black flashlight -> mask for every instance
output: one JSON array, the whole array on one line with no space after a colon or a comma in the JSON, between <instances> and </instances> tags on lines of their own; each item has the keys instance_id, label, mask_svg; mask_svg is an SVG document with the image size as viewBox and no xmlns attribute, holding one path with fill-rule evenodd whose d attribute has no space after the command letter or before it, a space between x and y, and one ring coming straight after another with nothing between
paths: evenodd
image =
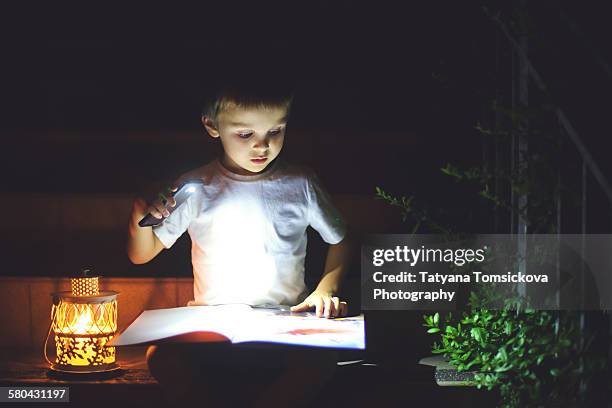
<instances>
[{"instance_id":1,"label":"black flashlight","mask_svg":"<svg viewBox=\"0 0 612 408\"><path fill-rule=\"evenodd\" d=\"M184 203L191 194L196 191L198 185L203 185L203 181L200 179L196 180L189 180L184 182L172 195L176 203L174 207L169 207L165 202L165 207L171 213L183 203ZM163 222L164 218L155 218L152 214L148 213L143 219L139 221L138 225L141 227L146 227L159 225Z\"/></svg>"}]
</instances>

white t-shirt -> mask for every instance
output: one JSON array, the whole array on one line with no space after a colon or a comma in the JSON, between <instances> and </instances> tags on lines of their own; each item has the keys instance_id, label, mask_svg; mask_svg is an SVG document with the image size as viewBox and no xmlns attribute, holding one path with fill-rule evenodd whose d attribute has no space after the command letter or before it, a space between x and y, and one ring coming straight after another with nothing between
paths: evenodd
<instances>
[{"instance_id":1,"label":"white t-shirt","mask_svg":"<svg viewBox=\"0 0 612 408\"><path fill-rule=\"evenodd\" d=\"M345 223L317 178L312 172L277 160L263 172L255 175L238 175L228 170L216 160L187 174L187 179L203 179L204 185L200 186L153 231L165 247L170 248L186 229L192 240L192 261L194 277L194 299L188 305L203 305L233 303L244 303L252 305L271 304L296 304L307 295L304 280L304 265L307 243L306 228L311 225L326 243L336 244L344 238L346 231Z\"/></svg>"}]
</instances>

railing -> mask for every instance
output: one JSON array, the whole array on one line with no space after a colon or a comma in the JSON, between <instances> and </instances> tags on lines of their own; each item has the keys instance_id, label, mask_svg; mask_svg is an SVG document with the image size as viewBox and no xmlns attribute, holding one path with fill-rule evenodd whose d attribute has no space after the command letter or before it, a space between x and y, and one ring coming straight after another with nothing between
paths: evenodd
<instances>
[{"instance_id":1,"label":"railing","mask_svg":"<svg viewBox=\"0 0 612 408\"><path fill-rule=\"evenodd\" d=\"M587 232L587 207L589 195L588 184L589 172L595 180L607 199L612 221L612 188L600 168L566 114L560 106L555 106L554 111L561 134L570 140L578 153L581 161L579 231L584 236ZM542 78L534 66L528 55L527 48L527 35L519 35L518 40L511 34L503 21L497 16L491 16L500 32L510 45L513 53L513 58L517 59L518 64L513 67L512 83L512 110L528 106L529 88L530 79L542 93L548 93L548 89ZM518 247L519 257L525 259L527 249L526 244L527 222L519 215L512 213L510 223L510 232L518 234ZM512 143L512 166L514 170L526 169L528 145L524 137L519 136ZM556 211L556 230L559 235L562 230L562 196L559 192L555 197ZM606 72L611 77L609 65L599 57L599 53L591 47L589 51L598 59L598 63ZM527 205L528 196L524 195L516 197L512 196L510 200L520 208ZM580 286L582 303L585 299L585 284L584 261L582 266ZM585 330L587 323L587 316L585 312L580 312L580 328ZM578 27L562 14L574 34L580 33ZM612 338L612 324L610 324L610 311L605 311L610 334ZM561 166L557 170L557 178L556 182L559 186L562 181ZM586 251L584 238L582 238L581 255L583 260ZM526 287L519 287L519 294L525 294ZM612 356L612 344L609 344L608 356ZM518 125L527 129L529 123L522 123ZM557 263L557 274L559 278L559 264ZM524 11L527 4L521 3ZM526 265L519 265L525 270ZM586 340L581 337L581 343Z\"/></svg>"}]
</instances>

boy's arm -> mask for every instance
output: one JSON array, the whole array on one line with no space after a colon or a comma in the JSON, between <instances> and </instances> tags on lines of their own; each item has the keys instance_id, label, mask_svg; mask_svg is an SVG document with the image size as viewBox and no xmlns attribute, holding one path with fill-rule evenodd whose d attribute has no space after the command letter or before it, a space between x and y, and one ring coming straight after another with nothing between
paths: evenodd
<instances>
[{"instance_id":1,"label":"boy's arm","mask_svg":"<svg viewBox=\"0 0 612 408\"><path fill-rule=\"evenodd\" d=\"M338 243L330 245L328 251L323 275L315 290L301 303L291 308L292 311L304 311L314 307L318 317L334 317L346 315L347 311L347 306L346 302L342 302L337 296L343 278L349 266L352 249L352 245L348 232L344 239Z\"/></svg>"},{"instance_id":2,"label":"boy's arm","mask_svg":"<svg viewBox=\"0 0 612 408\"><path fill-rule=\"evenodd\" d=\"M138 222L147 214L147 205L144 200L136 199L134 203L129 223L128 230L127 251L130 261L135 264L142 264L146 263L152 259L164 249L164 246L154 233L152 227L139 227Z\"/></svg>"},{"instance_id":3,"label":"boy's arm","mask_svg":"<svg viewBox=\"0 0 612 408\"><path fill-rule=\"evenodd\" d=\"M350 258L350 245L348 237L346 237L337 244L329 245L328 251L325 264L324 272L316 290L336 295L339 291L342 280L346 272Z\"/></svg>"}]
</instances>

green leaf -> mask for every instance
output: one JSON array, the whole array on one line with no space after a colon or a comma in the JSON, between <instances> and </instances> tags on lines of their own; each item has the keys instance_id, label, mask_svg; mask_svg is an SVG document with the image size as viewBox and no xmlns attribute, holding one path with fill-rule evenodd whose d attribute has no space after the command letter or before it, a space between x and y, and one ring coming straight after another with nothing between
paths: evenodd
<instances>
[{"instance_id":1,"label":"green leaf","mask_svg":"<svg viewBox=\"0 0 612 408\"><path fill-rule=\"evenodd\" d=\"M509 370L514 366L511 365L506 365L499 367L495 368L494 372L495 371L497 373L501 372L505 372Z\"/></svg>"},{"instance_id":2,"label":"green leaf","mask_svg":"<svg viewBox=\"0 0 612 408\"><path fill-rule=\"evenodd\" d=\"M472 328L470 332L471 336L477 341L482 343L484 335L483 337L484 332L483 332L482 328Z\"/></svg>"},{"instance_id":3,"label":"green leaf","mask_svg":"<svg viewBox=\"0 0 612 408\"><path fill-rule=\"evenodd\" d=\"M453 172L450 163L446 163L448 164L444 167L443 167L440 169L443 173L448 175L451 176L453 175Z\"/></svg>"},{"instance_id":4,"label":"green leaf","mask_svg":"<svg viewBox=\"0 0 612 408\"><path fill-rule=\"evenodd\" d=\"M503 361L505 362L508 361L508 355L506 350L505 347L500 347L499 349L496 357L498 357Z\"/></svg>"},{"instance_id":5,"label":"green leaf","mask_svg":"<svg viewBox=\"0 0 612 408\"><path fill-rule=\"evenodd\" d=\"M476 357L466 365L466 369L470 369L473 366L480 363L480 358L478 357Z\"/></svg>"},{"instance_id":6,"label":"green leaf","mask_svg":"<svg viewBox=\"0 0 612 408\"><path fill-rule=\"evenodd\" d=\"M557 377L561 374L561 370L557 368L554 368L550 370L550 374L555 377Z\"/></svg>"},{"instance_id":7,"label":"green leaf","mask_svg":"<svg viewBox=\"0 0 612 408\"><path fill-rule=\"evenodd\" d=\"M426 332L431 334L440 332L440 329L435 327L433 328L431 328L427 330L428 331Z\"/></svg>"},{"instance_id":8,"label":"green leaf","mask_svg":"<svg viewBox=\"0 0 612 408\"><path fill-rule=\"evenodd\" d=\"M439 322L440 318L440 316L438 312L436 312L433 317L433 321L436 326Z\"/></svg>"}]
</instances>

